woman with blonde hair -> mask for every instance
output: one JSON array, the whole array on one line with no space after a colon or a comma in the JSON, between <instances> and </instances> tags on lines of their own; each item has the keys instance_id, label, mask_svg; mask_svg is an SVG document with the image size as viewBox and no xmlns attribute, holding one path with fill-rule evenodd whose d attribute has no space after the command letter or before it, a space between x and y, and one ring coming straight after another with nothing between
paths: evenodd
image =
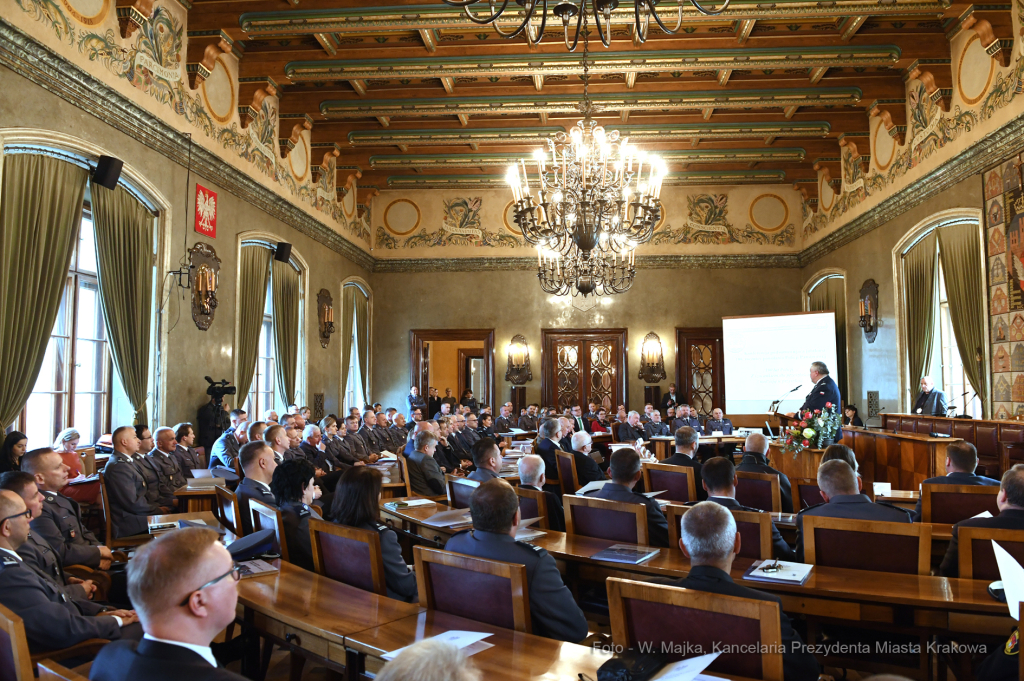
<instances>
[{"instance_id":1,"label":"woman with blonde hair","mask_svg":"<svg viewBox=\"0 0 1024 681\"><path fill-rule=\"evenodd\" d=\"M64 463L69 468L68 481L85 476L84 465L81 455L76 451L82 435L74 428L66 428L57 435L52 446L54 451L60 455ZM73 485L69 484L60 490L61 494L78 502L93 504L97 503L99 496L99 484L98 480Z\"/></svg>"}]
</instances>

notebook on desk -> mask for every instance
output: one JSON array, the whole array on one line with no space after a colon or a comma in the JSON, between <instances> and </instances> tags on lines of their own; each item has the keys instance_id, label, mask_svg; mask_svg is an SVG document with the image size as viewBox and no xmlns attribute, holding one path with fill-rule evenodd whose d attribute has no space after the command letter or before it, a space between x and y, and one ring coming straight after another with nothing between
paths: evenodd
<instances>
[{"instance_id":1,"label":"notebook on desk","mask_svg":"<svg viewBox=\"0 0 1024 681\"><path fill-rule=\"evenodd\" d=\"M753 563L744 574L742 578L757 581L784 584L803 585L809 577L814 566L810 564L799 563L784 561L758 560ZM771 570L777 566L777 570Z\"/></svg>"},{"instance_id":2,"label":"notebook on desk","mask_svg":"<svg viewBox=\"0 0 1024 681\"><path fill-rule=\"evenodd\" d=\"M592 555L591 558L595 560L631 564L639 564L651 559L659 553L660 549L645 546L622 544L616 544Z\"/></svg>"}]
</instances>

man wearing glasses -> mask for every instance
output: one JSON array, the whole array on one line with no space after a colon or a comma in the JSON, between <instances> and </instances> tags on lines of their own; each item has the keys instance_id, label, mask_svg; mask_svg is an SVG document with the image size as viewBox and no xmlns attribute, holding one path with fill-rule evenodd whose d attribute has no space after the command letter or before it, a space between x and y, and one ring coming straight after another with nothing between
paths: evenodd
<instances>
[{"instance_id":1,"label":"man wearing glasses","mask_svg":"<svg viewBox=\"0 0 1024 681\"><path fill-rule=\"evenodd\" d=\"M235 617L239 572L227 550L217 541L218 535L214 531L203 528L188 528L167 533L142 547L128 565L128 593L146 632L141 642L121 641L106 645L97 656L90 673L90 681L132 681L143 679L150 681L242 681L244 677L220 668L211 649L211 642Z\"/></svg>"},{"instance_id":2,"label":"man wearing glasses","mask_svg":"<svg viewBox=\"0 0 1024 681\"><path fill-rule=\"evenodd\" d=\"M135 611L107 609L98 604L67 598L58 587L21 559L16 550L28 539L31 512L20 495L8 490L0 490L0 602L23 619L30 650L34 653L67 648L89 639L138 639L142 634Z\"/></svg>"}]
</instances>

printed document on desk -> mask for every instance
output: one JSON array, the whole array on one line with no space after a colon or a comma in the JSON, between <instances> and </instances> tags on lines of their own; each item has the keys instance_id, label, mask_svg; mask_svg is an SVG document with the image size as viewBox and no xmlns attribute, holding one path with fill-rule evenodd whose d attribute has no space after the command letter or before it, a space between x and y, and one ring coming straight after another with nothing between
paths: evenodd
<instances>
[{"instance_id":1,"label":"printed document on desk","mask_svg":"<svg viewBox=\"0 0 1024 681\"><path fill-rule=\"evenodd\" d=\"M754 562L743 575L744 579L774 583L802 585L806 582L814 566L811 564L807 564L784 561L759 560ZM772 572L763 572L763 566L776 564L780 567L778 571Z\"/></svg>"},{"instance_id":2,"label":"printed document on desk","mask_svg":"<svg viewBox=\"0 0 1024 681\"><path fill-rule=\"evenodd\" d=\"M482 640L492 635L488 633L452 630L430 638L450 644L463 651L465 655L469 656L488 648L494 645L487 643ZM382 659L390 661L410 646L407 646L382 655Z\"/></svg>"}]
</instances>

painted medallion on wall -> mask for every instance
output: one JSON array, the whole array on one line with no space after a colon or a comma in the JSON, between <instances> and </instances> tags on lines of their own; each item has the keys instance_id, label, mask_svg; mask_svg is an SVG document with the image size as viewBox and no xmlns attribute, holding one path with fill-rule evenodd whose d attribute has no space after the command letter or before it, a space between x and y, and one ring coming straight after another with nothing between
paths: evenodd
<instances>
[{"instance_id":1,"label":"painted medallion on wall","mask_svg":"<svg viewBox=\"0 0 1024 681\"><path fill-rule=\"evenodd\" d=\"M504 229L500 232L487 230L482 223L481 217L482 199L478 197L464 198L444 198L440 228L429 232L427 227L404 240L404 247L419 247L467 246L516 248L523 245L522 240L507 233Z\"/></svg>"},{"instance_id":2,"label":"painted medallion on wall","mask_svg":"<svg viewBox=\"0 0 1024 681\"><path fill-rule=\"evenodd\" d=\"M74 19L85 26L94 26L103 22L108 16L113 0L61 0L63 6Z\"/></svg>"}]
</instances>

